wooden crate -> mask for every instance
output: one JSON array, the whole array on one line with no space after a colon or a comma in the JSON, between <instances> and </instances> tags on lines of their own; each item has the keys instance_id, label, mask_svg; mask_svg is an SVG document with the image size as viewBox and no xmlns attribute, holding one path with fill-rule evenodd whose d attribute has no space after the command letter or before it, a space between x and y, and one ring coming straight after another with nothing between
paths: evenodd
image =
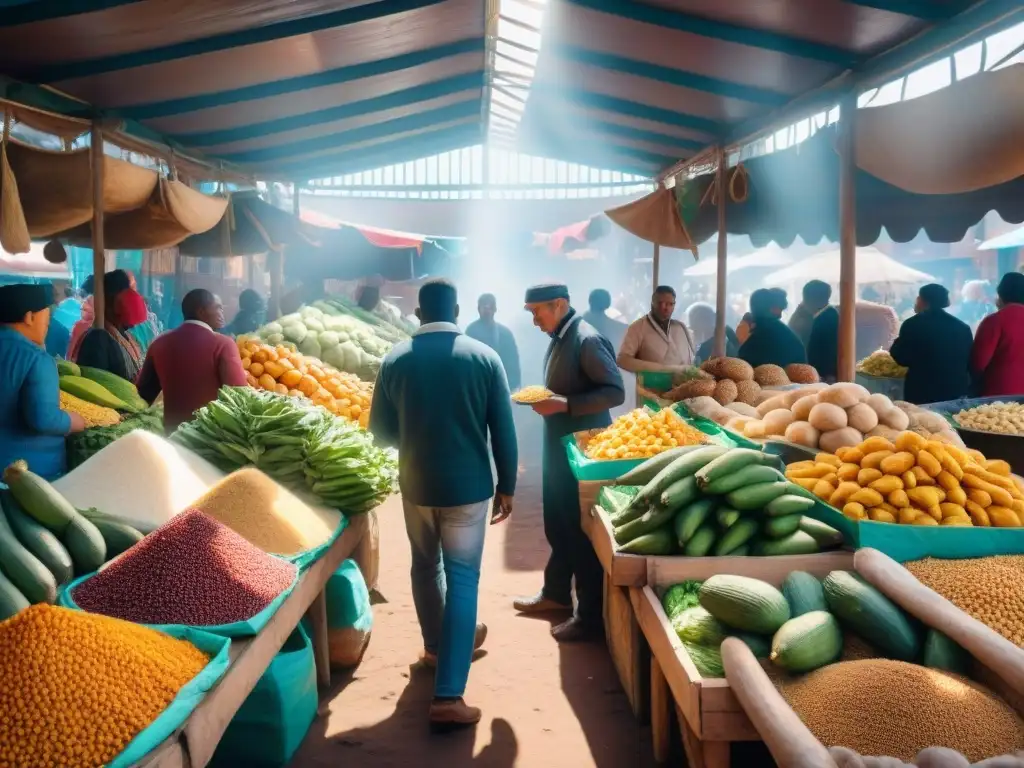
<instances>
[{"instance_id":1,"label":"wooden crate","mask_svg":"<svg viewBox=\"0 0 1024 768\"><path fill-rule=\"evenodd\" d=\"M703 580L717 573L726 573L758 578L778 586L792 570L805 570L821 578L834 570L848 570L853 568L853 552L838 551L805 556L692 558L674 557L647 558L648 572L647 586L630 588L630 596L637 622L651 652L650 677L652 735L656 759L664 760L669 751L670 719L676 707L681 714L680 725L683 737L683 745L691 765L707 768L729 768L730 742L761 740L724 678L712 679L702 677L670 625L656 590L689 579Z\"/></svg>"},{"instance_id":2,"label":"wooden crate","mask_svg":"<svg viewBox=\"0 0 1024 768\"><path fill-rule=\"evenodd\" d=\"M581 527L591 541L598 558L611 584L617 587L642 587L647 581L647 557L642 556L617 553L612 527L606 513L598 506L593 505L585 508L581 506Z\"/></svg>"},{"instance_id":3,"label":"wooden crate","mask_svg":"<svg viewBox=\"0 0 1024 768\"><path fill-rule=\"evenodd\" d=\"M648 691L650 657L633 608L629 589L612 584L607 573L604 580L604 596L603 613L606 642L621 684L636 718L641 722L646 721L650 699Z\"/></svg>"}]
</instances>

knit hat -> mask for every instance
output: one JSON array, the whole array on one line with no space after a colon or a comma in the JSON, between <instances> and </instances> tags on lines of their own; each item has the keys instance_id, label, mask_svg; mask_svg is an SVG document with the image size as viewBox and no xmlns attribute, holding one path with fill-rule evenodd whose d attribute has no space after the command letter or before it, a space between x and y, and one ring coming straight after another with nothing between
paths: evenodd
<instances>
[{"instance_id":1,"label":"knit hat","mask_svg":"<svg viewBox=\"0 0 1024 768\"><path fill-rule=\"evenodd\" d=\"M21 322L28 313L40 311L52 305L52 288L48 285L22 284L17 284L0 287L0 323L8 324Z\"/></svg>"},{"instance_id":2,"label":"knit hat","mask_svg":"<svg viewBox=\"0 0 1024 768\"><path fill-rule=\"evenodd\" d=\"M533 286L527 289L524 302L526 304L538 304L562 299L569 300L569 292L567 286L563 284L552 283Z\"/></svg>"}]
</instances>

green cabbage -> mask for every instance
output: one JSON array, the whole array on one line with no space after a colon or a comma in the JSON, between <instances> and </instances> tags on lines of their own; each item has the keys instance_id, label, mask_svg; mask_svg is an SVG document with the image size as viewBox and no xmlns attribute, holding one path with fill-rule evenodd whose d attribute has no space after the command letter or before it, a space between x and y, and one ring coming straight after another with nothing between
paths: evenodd
<instances>
[{"instance_id":1,"label":"green cabbage","mask_svg":"<svg viewBox=\"0 0 1024 768\"><path fill-rule=\"evenodd\" d=\"M293 322L292 324L284 325L283 330L284 337L297 344L302 342L305 338L307 334L307 328L299 322Z\"/></svg>"},{"instance_id":2,"label":"green cabbage","mask_svg":"<svg viewBox=\"0 0 1024 768\"><path fill-rule=\"evenodd\" d=\"M309 334L298 346L298 350L301 354L319 359L321 359L322 352L321 347L315 335Z\"/></svg>"},{"instance_id":3,"label":"green cabbage","mask_svg":"<svg viewBox=\"0 0 1024 768\"><path fill-rule=\"evenodd\" d=\"M338 346L339 342L339 337L337 333L333 331L325 331L319 335L319 343L324 350Z\"/></svg>"},{"instance_id":4,"label":"green cabbage","mask_svg":"<svg viewBox=\"0 0 1024 768\"><path fill-rule=\"evenodd\" d=\"M310 316L304 318L304 323L308 331L311 330L321 333L325 330L323 325L317 318Z\"/></svg>"}]
</instances>

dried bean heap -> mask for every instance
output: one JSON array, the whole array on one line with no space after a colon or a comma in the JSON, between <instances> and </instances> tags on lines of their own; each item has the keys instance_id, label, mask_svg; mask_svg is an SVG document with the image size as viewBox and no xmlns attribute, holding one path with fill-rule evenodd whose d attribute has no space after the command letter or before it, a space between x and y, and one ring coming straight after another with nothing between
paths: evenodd
<instances>
[{"instance_id":1,"label":"dried bean heap","mask_svg":"<svg viewBox=\"0 0 1024 768\"><path fill-rule=\"evenodd\" d=\"M37 603L0 625L0 766L60 766L64 768L92 768L109 763L140 732L157 718L182 688L208 664L208 657L188 642L171 637L156 630L113 619Z\"/></svg>"},{"instance_id":2,"label":"dried bean heap","mask_svg":"<svg viewBox=\"0 0 1024 768\"><path fill-rule=\"evenodd\" d=\"M929 558L904 564L906 568L923 584L941 595L965 612L988 626L1018 646L1024 646L1024 555L1007 555L955 560Z\"/></svg>"},{"instance_id":3,"label":"dried bean heap","mask_svg":"<svg viewBox=\"0 0 1024 768\"><path fill-rule=\"evenodd\" d=\"M265 608L291 584L297 572L295 565L266 554L227 527L198 511L189 509L145 538L104 569L74 589L72 599L84 610L140 623L209 626L248 620Z\"/></svg>"},{"instance_id":4,"label":"dried bean heap","mask_svg":"<svg viewBox=\"0 0 1024 768\"><path fill-rule=\"evenodd\" d=\"M908 762L926 747L939 746L956 750L973 762L997 755L1011 754L1024 749L1024 723L1011 707L986 689L960 676L903 662L884 660L861 660L832 664L800 677L777 683L781 693L818 740L827 747L843 746L865 755L890 755Z\"/></svg>"}]
</instances>

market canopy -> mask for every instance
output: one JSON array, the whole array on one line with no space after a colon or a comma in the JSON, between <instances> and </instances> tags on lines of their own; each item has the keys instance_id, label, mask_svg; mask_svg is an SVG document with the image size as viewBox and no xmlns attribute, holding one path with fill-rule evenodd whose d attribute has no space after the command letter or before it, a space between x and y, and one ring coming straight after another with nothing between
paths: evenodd
<instances>
[{"instance_id":1,"label":"market canopy","mask_svg":"<svg viewBox=\"0 0 1024 768\"><path fill-rule=\"evenodd\" d=\"M1022 227L987 240L978 246L978 250L997 250L1009 248L1020 248L1024 247L1024 227Z\"/></svg>"},{"instance_id":2,"label":"market canopy","mask_svg":"<svg viewBox=\"0 0 1024 768\"><path fill-rule=\"evenodd\" d=\"M606 216L625 230L645 241L664 247L690 250L696 259L697 249L681 217L674 190L659 186L655 191L639 199L604 212Z\"/></svg>"},{"instance_id":3,"label":"market canopy","mask_svg":"<svg viewBox=\"0 0 1024 768\"><path fill-rule=\"evenodd\" d=\"M858 285L875 284L900 285L916 285L933 282L935 277L902 264L873 247L863 247L856 250L856 281ZM776 286L801 285L810 280L817 279L833 285L840 283L841 259L839 249L809 257L781 270L766 275L763 279L765 285Z\"/></svg>"}]
</instances>

